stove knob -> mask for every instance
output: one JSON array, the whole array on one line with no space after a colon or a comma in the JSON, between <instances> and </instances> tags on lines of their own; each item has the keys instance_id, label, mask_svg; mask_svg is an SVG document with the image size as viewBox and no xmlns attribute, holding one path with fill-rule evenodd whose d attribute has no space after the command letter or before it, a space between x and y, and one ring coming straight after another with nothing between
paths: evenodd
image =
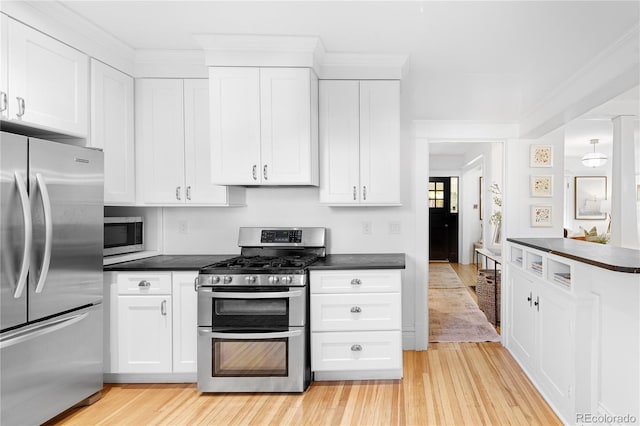
<instances>
[{"instance_id":1,"label":"stove knob","mask_svg":"<svg viewBox=\"0 0 640 426\"><path fill-rule=\"evenodd\" d=\"M268 279L269 284L278 284L279 280L280 279L276 276L270 276Z\"/></svg>"},{"instance_id":2,"label":"stove knob","mask_svg":"<svg viewBox=\"0 0 640 426\"><path fill-rule=\"evenodd\" d=\"M254 276L249 276L245 277L246 284L254 284L256 281L256 277Z\"/></svg>"},{"instance_id":3,"label":"stove knob","mask_svg":"<svg viewBox=\"0 0 640 426\"><path fill-rule=\"evenodd\" d=\"M292 281L292 277L290 276L283 276L281 279L282 283L285 284L290 284Z\"/></svg>"},{"instance_id":4,"label":"stove knob","mask_svg":"<svg viewBox=\"0 0 640 426\"><path fill-rule=\"evenodd\" d=\"M218 276L209 276L208 279L208 283L211 284L218 284L220 281L220 277Z\"/></svg>"},{"instance_id":5,"label":"stove knob","mask_svg":"<svg viewBox=\"0 0 640 426\"><path fill-rule=\"evenodd\" d=\"M230 276L224 276L223 280L224 284L228 284L232 282L232 277Z\"/></svg>"}]
</instances>

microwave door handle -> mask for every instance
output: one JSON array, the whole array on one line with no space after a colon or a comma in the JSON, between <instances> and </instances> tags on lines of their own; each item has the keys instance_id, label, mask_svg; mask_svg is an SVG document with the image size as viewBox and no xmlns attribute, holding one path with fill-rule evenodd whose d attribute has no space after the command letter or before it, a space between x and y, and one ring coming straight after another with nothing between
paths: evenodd
<instances>
[{"instance_id":1,"label":"microwave door handle","mask_svg":"<svg viewBox=\"0 0 640 426\"><path fill-rule=\"evenodd\" d=\"M237 333L217 332L213 332L211 328L199 328L197 333L201 336L224 339L247 340L264 339L283 338L296 337L302 334L302 330L296 330L284 332L251 333Z\"/></svg>"},{"instance_id":2,"label":"microwave door handle","mask_svg":"<svg viewBox=\"0 0 640 426\"><path fill-rule=\"evenodd\" d=\"M44 214L45 236L45 244L42 264L39 278L36 286L35 293L41 293L43 290L49 270L51 257L52 241L52 221L51 204L46 182L44 176L38 172L36 175L36 180L41 193Z\"/></svg>"},{"instance_id":3,"label":"microwave door handle","mask_svg":"<svg viewBox=\"0 0 640 426\"><path fill-rule=\"evenodd\" d=\"M15 292L13 297L17 299L21 297L26 284L30 262L32 239L32 219L28 196L25 184L21 175L17 170L14 174L15 180L19 195L22 208L24 227L24 245L22 262Z\"/></svg>"},{"instance_id":4,"label":"microwave door handle","mask_svg":"<svg viewBox=\"0 0 640 426\"><path fill-rule=\"evenodd\" d=\"M300 297L303 293L302 290L296 290L285 292L241 292L237 293L231 292L223 292L209 291L201 287L199 289L199 293L207 296L213 298L236 299L265 299L288 298Z\"/></svg>"}]
</instances>

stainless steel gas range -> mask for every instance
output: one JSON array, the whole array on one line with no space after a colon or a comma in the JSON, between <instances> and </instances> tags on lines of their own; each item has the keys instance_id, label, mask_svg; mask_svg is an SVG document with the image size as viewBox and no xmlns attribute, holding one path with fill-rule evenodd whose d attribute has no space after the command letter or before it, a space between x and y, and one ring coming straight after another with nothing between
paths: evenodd
<instances>
[{"instance_id":1,"label":"stainless steel gas range","mask_svg":"<svg viewBox=\"0 0 640 426\"><path fill-rule=\"evenodd\" d=\"M208 266L200 270L196 284L198 296L198 390L202 392L303 392L311 383L309 316L308 266L326 254L326 228L243 228L239 231L240 256Z\"/></svg>"}]
</instances>

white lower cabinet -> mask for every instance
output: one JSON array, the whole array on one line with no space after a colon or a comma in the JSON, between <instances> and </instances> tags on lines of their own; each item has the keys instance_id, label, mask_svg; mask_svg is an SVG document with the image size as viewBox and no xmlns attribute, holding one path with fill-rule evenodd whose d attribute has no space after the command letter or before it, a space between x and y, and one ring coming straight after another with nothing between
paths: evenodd
<instances>
[{"instance_id":1,"label":"white lower cabinet","mask_svg":"<svg viewBox=\"0 0 640 426\"><path fill-rule=\"evenodd\" d=\"M327 271L311 271L310 279L311 301L310 315L311 319L311 364L316 380L398 379L402 377L401 294L401 270L329 270Z\"/></svg>"},{"instance_id":2,"label":"white lower cabinet","mask_svg":"<svg viewBox=\"0 0 640 426\"><path fill-rule=\"evenodd\" d=\"M108 288L108 317L105 347L105 382L161 382L172 381L172 376L176 381L195 380L197 351L196 336L197 330L196 317L197 295L194 288L194 280L197 276L197 271L179 272L138 271L134 272L106 272L105 277L105 284Z\"/></svg>"},{"instance_id":3,"label":"white lower cabinet","mask_svg":"<svg viewBox=\"0 0 640 426\"><path fill-rule=\"evenodd\" d=\"M576 332L577 322L588 323L589 304L582 302L568 291L554 283L529 273L512 264L509 268L508 291L509 296L508 311L509 324L508 333L508 347L528 375L559 415L564 419L575 419L574 413L586 408L588 386L584 386L582 376L586 377L589 373L588 365L579 345L588 345L588 337ZM588 347L583 351L588 354Z\"/></svg>"}]
</instances>

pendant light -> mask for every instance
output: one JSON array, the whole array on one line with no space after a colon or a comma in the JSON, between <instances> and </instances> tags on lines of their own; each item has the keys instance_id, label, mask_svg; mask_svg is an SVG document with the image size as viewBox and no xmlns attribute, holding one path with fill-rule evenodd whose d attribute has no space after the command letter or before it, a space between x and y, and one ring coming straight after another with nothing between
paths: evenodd
<instances>
[{"instance_id":1,"label":"pendant light","mask_svg":"<svg viewBox=\"0 0 640 426\"><path fill-rule=\"evenodd\" d=\"M606 163L608 159L606 155L602 153L595 151L595 147L599 140L597 139L592 139L589 143L593 145L593 152L587 154L582 157L582 162L584 166L593 168L602 166Z\"/></svg>"}]
</instances>

